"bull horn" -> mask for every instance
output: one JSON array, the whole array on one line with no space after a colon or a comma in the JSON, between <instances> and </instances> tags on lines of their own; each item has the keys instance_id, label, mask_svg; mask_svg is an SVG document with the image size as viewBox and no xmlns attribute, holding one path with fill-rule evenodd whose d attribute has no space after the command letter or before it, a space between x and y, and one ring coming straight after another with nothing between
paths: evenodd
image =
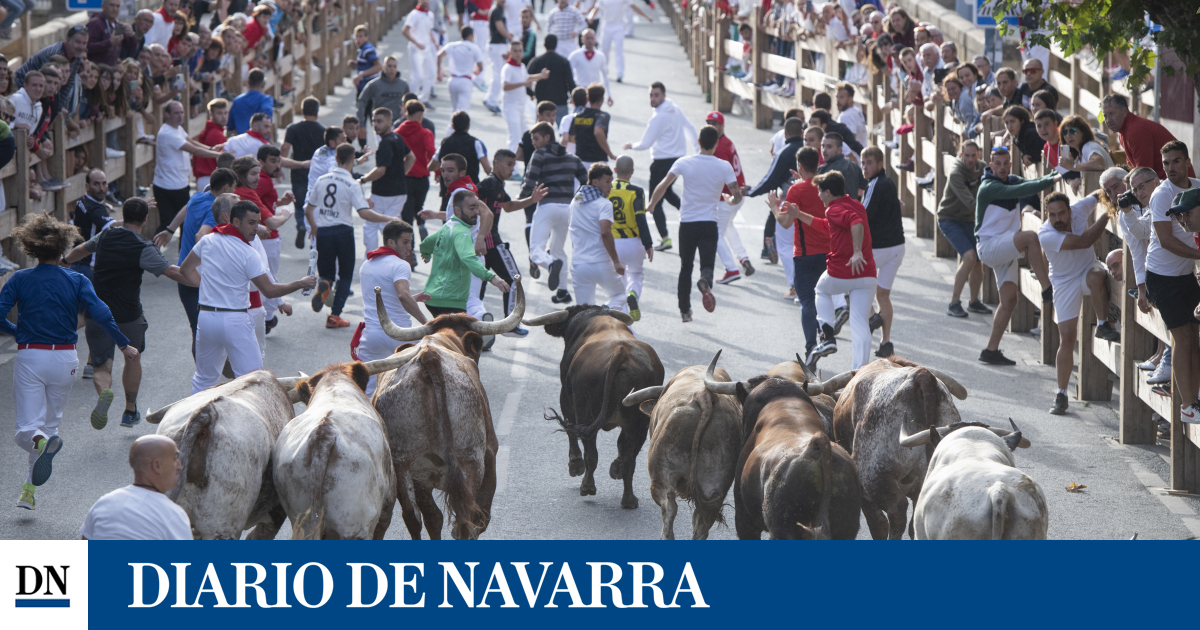
<instances>
[{"instance_id":1,"label":"bull horn","mask_svg":"<svg viewBox=\"0 0 1200 630\"><path fill-rule=\"evenodd\" d=\"M733 395L737 395L737 382L720 382L714 380L714 375L716 364L723 350L718 351L709 365L704 378L705 387L709 392L718 394Z\"/></svg>"},{"instance_id":2,"label":"bull horn","mask_svg":"<svg viewBox=\"0 0 1200 630\"><path fill-rule=\"evenodd\" d=\"M950 393L956 398L964 401L967 397L967 390L953 378L941 371L934 368L925 367L925 369L946 386Z\"/></svg>"},{"instance_id":3,"label":"bull horn","mask_svg":"<svg viewBox=\"0 0 1200 630\"><path fill-rule=\"evenodd\" d=\"M521 321L525 326L538 327L545 326L562 322L567 320L570 313L566 310L560 310L549 313Z\"/></svg>"},{"instance_id":4,"label":"bull horn","mask_svg":"<svg viewBox=\"0 0 1200 630\"><path fill-rule=\"evenodd\" d=\"M1026 438L1022 436L1020 440L1017 445L1017 447L1022 448L1028 448L1031 446L1031 442ZM1013 429L1013 433L1017 435L1021 435L1021 431L1017 427L1012 419L1008 418L1009 422ZM1016 450L1013 448L1009 450Z\"/></svg>"},{"instance_id":5,"label":"bull horn","mask_svg":"<svg viewBox=\"0 0 1200 630\"><path fill-rule=\"evenodd\" d=\"M388 315L383 301L380 296L381 290L379 286L375 287L377 316L383 332L396 341L416 341L433 332L432 328L427 325L405 328L394 325Z\"/></svg>"},{"instance_id":6,"label":"bull horn","mask_svg":"<svg viewBox=\"0 0 1200 630\"><path fill-rule=\"evenodd\" d=\"M515 305L510 314L502 320L491 322L478 321L471 324L471 329L481 335L497 335L506 333L518 327L525 310L525 299L521 282L521 277L517 276L512 283L516 293Z\"/></svg>"},{"instance_id":7,"label":"bull horn","mask_svg":"<svg viewBox=\"0 0 1200 630\"><path fill-rule=\"evenodd\" d=\"M634 321L631 316L621 311L610 309L607 312L608 315L628 326L632 325Z\"/></svg>"},{"instance_id":8,"label":"bull horn","mask_svg":"<svg viewBox=\"0 0 1200 630\"><path fill-rule=\"evenodd\" d=\"M159 424L164 418L166 414L174 405L178 404L179 400L175 402L165 406L158 410L148 411L146 417L146 421L150 424Z\"/></svg>"},{"instance_id":9,"label":"bull horn","mask_svg":"<svg viewBox=\"0 0 1200 630\"><path fill-rule=\"evenodd\" d=\"M636 406L648 400L657 399L661 394L664 388L662 385L649 387L639 390L632 390L622 401L622 405L628 407Z\"/></svg>"},{"instance_id":10,"label":"bull horn","mask_svg":"<svg viewBox=\"0 0 1200 630\"><path fill-rule=\"evenodd\" d=\"M397 369L403 366L414 358L419 350L419 347L413 347L407 349L403 352L395 354L386 358L364 363L364 366L367 370L368 374L375 375L388 371Z\"/></svg>"},{"instance_id":11,"label":"bull horn","mask_svg":"<svg viewBox=\"0 0 1200 630\"><path fill-rule=\"evenodd\" d=\"M297 377L292 377L276 378L277 381L287 390L295 389L300 381L304 380L308 377L302 376Z\"/></svg>"},{"instance_id":12,"label":"bull horn","mask_svg":"<svg viewBox=\"0 0 1200 630\"><path fill-rule=\"evenodd\" d=\"M291 389L287 392L287 396L290 403L295 404L302 402L301 397L301 392L297 389Z\"/></svg>"},{"instance_id":13,"label":"bull horn","mask_svg":"<svg viewBox=\"0 0 1200 630\"><path fill-rule=\"evenodd\" d=\"M901 426L900 438L899 443L901 447L912 448L923 446L929 443L931 435L929 430L919 432L911 436L907 435L903 426Z\"/></svg>"},{"instance_id":14,"label":"bull horn","mask_svg":"<svg viewBox=\"0 0 1200 630\"><path fill-rule=\"evenodd\" d=\"M806 385L806 391L809 395L828 394L832 394L844 388L855 375L856 371L852 370L835 376L826 381L817 383L810 383Z\"/></svg>"}]
</instances>

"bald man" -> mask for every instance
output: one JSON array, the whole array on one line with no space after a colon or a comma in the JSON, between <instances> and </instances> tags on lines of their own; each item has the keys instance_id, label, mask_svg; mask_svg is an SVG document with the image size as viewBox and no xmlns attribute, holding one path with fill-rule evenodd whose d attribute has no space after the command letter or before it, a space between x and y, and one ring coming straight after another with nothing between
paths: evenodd
<instances>
[{"instance_id":1,"label":"bald man","mask_svg":"<svg viewBox=\"0 0 1200 630\"><path fill-rule=\"evenodd\" d=\"M178 448L172 439L151 433L134 440L129 452L129 463L134 472L134 483L104 495L90 509L80 531L83 540L193 540L189 518L182 508L170 500L165 494L178 484L181 465Z\"/></svg>"}]
</instances>

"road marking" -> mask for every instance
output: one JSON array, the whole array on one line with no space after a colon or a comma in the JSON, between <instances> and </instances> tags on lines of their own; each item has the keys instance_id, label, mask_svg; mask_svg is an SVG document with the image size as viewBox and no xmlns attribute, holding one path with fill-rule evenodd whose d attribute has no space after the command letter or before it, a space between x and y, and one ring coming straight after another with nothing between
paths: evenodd
<instances>
[{"instance_id":1,"label":"road marking","mask_svg":"<svg viewBox=\"0 0 1200 630\"><path fill-rule=\"evenodd\" d=\"M496 427L497 437L507 436L512 430L523 393L527 385L528 373L525 364L529 359L528 350L533 342L533 331L517 342L514 351L510 376L518 381L516 388L507 394ZM496 457L497 494L506 487L510 447L506 445L500 445ZM527 302L539 293L540 285L534 282L526 290Z\"/></svg>"},{"instance_id":2,"label":"road marking","mask_svg":"<svg viewBox=\"0 0 1200 630\"><path fill-rule=\"evenodd\" d=\"M507 436L511 430L524 389L525 389L523 381L519 388L515 391L508 393L497 425L496 432L498 436Z\"/></svg>"},{"instance_id":3,"label":"road marking","mask_svg":"<svg viewBox=\"0 0 1200 630\"><path fill-rule=\"evenodd\" d=\"M500 493L505 489L506 485L507 472L509 459L509 448L506 444L499 447L496 456L496 493Z\"/></svg>"}]
</instances>

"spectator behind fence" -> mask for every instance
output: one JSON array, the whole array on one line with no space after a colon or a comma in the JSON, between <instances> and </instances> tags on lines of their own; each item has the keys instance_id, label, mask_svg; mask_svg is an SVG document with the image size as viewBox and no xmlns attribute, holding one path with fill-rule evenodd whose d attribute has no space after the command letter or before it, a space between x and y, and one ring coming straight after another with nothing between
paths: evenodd
<instances>
[{"instance_id":1,"label":"spectator behind fence","mask_svg":"<svg viewBox=\"0 0 1200 630\"><path fill-rule=\"evenodd\" d=\"M123 51L133 52L137 47L137 43L132 26L118 22L121 5L121 0L103 0L101 11L94 14L87 25L88 35L87 56L90 61L111 66L118 62Z\"/></svg>"},{"instance_id":2,"label":"spectator behind fence","mask_svg":"<svg viewBox=\"0 0 1200 630\"><path fill-rule=\"evenodd\" d=\"M1059 97L1058 90L1044 79L1045 70L1040 59L1030 58L1024 62L1023 70L1025 81L1018 87L1017 94L1022 105L1027 109L1032 109L1031 100L1034 94L1044 90L1050 92L1053 96L1056 104Z\"/></svg>"},{"instance_id":3,"label":"spectator behind fence","mask_svg":"<svg viewBox=\"0 0 1200 630\"><path fill-rule=\"evenodd\" d=\"M269 118L273 118L274 100L262 91L265 86L265 75L261 69L255 68L249 72L247 79L247 90L233 99L229 115L228 129L231 136L238 133L247 133L250 129L250 119L256 113L263 113Z\"/></svg>"},{"instance_id":4,"label":"spectator behind fence","mask_svg":"<svg viewBox=\"0 0 1200 630\"><path fill-rule=\"evenodd\" d=\"M973 65L976 67L983 83L987 85L995 85L996 81L996 76L992 69L991 61L985 55L978 55L972 61Z\"/></svg>"},{"instance_id":5,"label":"spectator behind fence","mask_svg":"<svg viewBox=\"0 0 1200 630\"><path fill-rule=\"evenodd\" d=\"M60 106L70 107L70 112L76 106L79 92L79 82L78 75L80 66L86 55L88 42L88 27L80 25L69 28L63 42L59 42L46 47L31 56L16 72L16 86L22 87L27 73L34 70L39 70L50 62L51 58L56 55L63 55L69 63L69 76L56 92Z\"/></svg>"},{"instance_id":6,"label":"spectator behind fence","mask_svg":"<svg viewBox=\"0 0 1200 630\"><path fill-rule=\"evenodd\" d=\"M1125 96L1118 94L1110 94L1103 99L1101 106L1105 125L1110 131L1118 134L1118 140L1126 156L1127 163L1133 167L1147 167L1153 169L1158 177L1163 180L1166 176L1160 153L1162 147L1177 140L1173 134L1159 123L1133 114L1129 109L1129 101ZM1194 173L1189 165L1188 176L1194 177Z\"/></svg>"},{"instance_id":7,"label":"spectator behind fence","mask_svg":"<svg viewBox=\"0 0 1200 630\"><path fill-rule=\"evenodd\" d=\"M133 23L133 34L131 38L133 43L128 47L122 47L120 54L121 60L130 59L138 59L142 51L147 44L147 39L149 31L154 27L154 13L148 9L143 9L136 14Z\"/></svg>"},{"instance_id":8,"label":"spectator behind fence","mask_svg":"<svg viewBox=\"0 0 1200 630\"><path fill-rule=\"evenodd\" d=\"M176 487L182 465L176 445L170 438L158 435L145 435L134 441L129 453L129 463L134 472L134 484L116 490L101 497L90 509L79 531L83 540L189 540L193 538L190 521L185 511L164 494Z\"/></svg>"},{"instance_id":9,"label":"spectator behind fence","mask_svg":"<svg viewBox=\"0 0 1200 630\"><path fill-rule=\"evenodd\" d=\"M170 45L170 40L173 34L175 17L180 5L180 0L163 0L158 10L152 13L153 25L145 35L145 45L158 44L167 49Z\"/></svg>"},{"instance_id":10,"label":"spectator behind fence","mask_svg":"<svg viewBox=\"0 0 1200 630\"><path fill-rule=\"evenodd\" d=\"M1067 149L1061 151L1059 166L1070 171L1102 171L1115 165L1106 148L1098 142L1086 120L1079 116L1067 116L1060 125L1061 143Z\"/></svg>"}]
</instances>

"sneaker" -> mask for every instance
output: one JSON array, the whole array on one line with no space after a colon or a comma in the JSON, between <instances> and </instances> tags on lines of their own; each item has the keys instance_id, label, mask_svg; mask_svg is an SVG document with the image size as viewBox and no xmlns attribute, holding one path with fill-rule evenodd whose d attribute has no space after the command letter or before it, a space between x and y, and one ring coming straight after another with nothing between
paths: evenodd
<instances>
[{"instance_id":1,"label":"sneaker","mask_svg":"<svg viewBox=\"0 0 1200 630\"><path fill-rule=\"evenodd\" d=\"M140 412L136 409L131 411L127 410L124 411L120 425L124 428L132 428L141 422Z\"/></svg>"},{"instance_id":2,"label":"sneaker","mask_svg":"<svg viewBox=\"0 0 1200 630\"><path fill-rule=\"evenodd\" d=\"M496 335L485 335L482 350L483 352L490 351L496 340ZM494 321L494 316L490 313L484 313L481 317L481 321L490 322Z\"/></svg>"},{"instance_id":3,"label":"sneaker","mask_svg":"<svg viewBox=\"0 0 1200 630\"><path fill-rule=\"evenodd\" d=\"M472 83L479 91L487 93L488 89L488 86L481 76L476 76Z\"/></svg>"},{"instance_id":4,"label":"sneaker","mask_svg":"<svg viewBox=\"0 0 1200 630\"><path fill-rule=\"evenodd\" d=\"M899 149L899 143L894 140L884 142L886 147L890 149L895 150Z\"/></svg>"},{"instance_id":5,"label":"sneaker","mask_svg":"<svg viewBox=\"0 0 1200 630\"><path fill-rule=\"evenodd\" d=\"M935 174L931 173L925 177L918 177L914 178L915 183L920 187L924 188L928 190L932 190L934 182L934 175Z\"/></svg>"},{"instance_id":6,"label":"sneaker","mask_svg":"<svg viewBox=\"0 0 1200 630\"><path fill-rule=\"evenodd\" d=\"M1111 81L1118 81L1122 80L1126 78L1130 75L1129 71L1124 69L1120 69L1109 77Z\"/></svg>"},{"instance_id":7,"label":"sneaker","mask_svg":"<svg viewBox=\"0 0 1200 630\"><path fill-rule=\"evenodd\" d=\"M272 317L272 319L265 321L265 334L269 334L279 323L278 317L277 315Z\"/></svg>"},{"instance_id":8,"label":"sneaker","mask_svg":"<svg viewBox=\"0 0 1200 630\"><path fill-rule=\"evenodd\" d=\"M882 327L884 322L880 314L876 313L869 318L869 327L872 332Z\"/></svg>"},{"instance_id":9,"label":"sneaker","mask_svg":"<svg viewBox=\"0 0 1200 630\"><path fill-rule=\"evenodd\" d=\"M895 354L893 344L889 341L881 344L875 355L880 358L887 358Z\"/></svg>"},{"instance_id":10,"label":"sneaker","mask_svg":"<svg viewBox=\"0 0 1200 630\"><path fill-rule=\"evenodd\" d=\"M1197 401L1186 407L1181 407L1181 421L1188 424L1200 424L1200 401Z\"/></svg>"},{"instance_id":11,"label":"sneaker","mask_svg":"<svg viewBox=\"0 0 1200 630\"><path fill-rule=\"evenodd\" d=\"M53 178L53 177L40 183L43 190L51 191L60 190L68 187L69 184L57 178Z\"/></svg>"},{"instance_id":12,"label":"sneaker","mask_svg":"<svg viewBox=\"0 0 1200 630\"><path fill-rule=\"evenodd\" d=\"M1102 325L1098 325L1096 329L1095 336L1096 338L1103 339L1110 342L1120 342L1121 338L1120 332L1114 329L1109 322L1106 322Z\"/></svg>"},{"instance_id":13,"label":"sneaker","mask_svg":"<svg viewBox=\"0 0 1200 630\"><path fill-rule=\"evenodd\" d=\"M559 304L568 304L572 302L572 297L566 289L560 289L551 299L552 303Z\"/></svg>"},{"instance_id":14,"label":"sneaker","mask_svg":"<svg viewBox=\"0 0 1200 630\"><path fill-rule=\"evenodd\" d=\"M1157 395L1169 398L1171 395L1171 387L1170 383L1163 383L1165 384L1156 385L1151 388L1151 392Z\"/></svg>"},{"instance_id":15,"label":"sneaker","mask_svg":"<svg viewBox=\"0 0 1200 630\"><path fill-rule=\"evenodd\" d=\"M38 455L35 461L31 477L32 485L37 486L45 485L52 473L52 462L55 455L61 450L62 444L61 438L57 436L52 436L42 440L36 449Z\"/></svg>"},{"instance_id":16,"label":"sneaker","mask_svg":"<svg viewBox=\"0 0 1200 630\"><path fill-rule=\"evenodd\" d=\"M1157 364L1150 360L1149 360L1136 364L1136 366L1139 370L1146 371L1151 371L1156 370Z\"/></svg>"},{"instance_id":17,"label":"sneaker","mask_svg":"<svg viewBox=\"0 0 1200 630\"><path fill-rule=\"evenodd\" d=\"M623 77L619 76L616 78L616 82L619 83L623 83Z\"/></svg>"},{"instance_id":18,"label":"sneaker","mask_svg":"<svg viewBox=\"0 0 1200 630\"><path fill-rule=\"evenodd\" d=\"M702 302L703 306L707 312L712 312L715 308L715 297L711 291L711 283L702 277L697 283L697 287L702 295Z\"/></svg>"},{"instance_id":19,"label":"sneaker","mask_svg":"<svg viewBox=\"0 0 1200 630\"><path fill-rule=\"evenodd\" d=\"M629 315L633 321L640 321L641 315L636 293L631 290L627 297L627 303L629 310Z\"/></svg>"},{"instance_id":20,"label":"sneaker","mask_svg":"<svg viewBox=\"0 0 1200 630\"><path fill-rule=\"evenodd\" d=\"M305 245L306 229L304 228L298 228L294 244L297 249L304 249Z\"/></svg>"},{"instance_id":21,"label":"sneaker","mask_svg":"<svg viewBox=\"0 0 1200 630\"><path fill-rule=\"evenodd\" d=\"M1146 380L1147 384L1158 384L1169 383L1171 379L1171 363L1165 357L1158 365Z\"/></svg>"},{"instance_id":22,"label":"sneaker","mask_svg":"<svg viewBox=\"0 0 1200 630\"><path fill-rule=\"evenodd\" d=\"M835 335L831 327L827 324L823 324L821 341L813 350L811 354L810 363L815 366L817 360L824 357L837 352L837 345Z\"/></svg>"},{"instance_id":23,"label":"sneaker","mask_svg":"<svg viewBox=\"0 0 1200 630\"><path fill-rule=\"evenodd\" d=\"M727 271L721 279L716 280L716 284L728 284L737 280L741 278L741 273L735 270L733 271Z\"/></svg>"},{"instance_id":24,"label":"sneaker","mask_svg":"<svg viewBox=\"0 0 1200 630\"><path fill-rule=\"evenodd\" d=\"M508 337L519 338L523 338L529 336L529 330L518 326L517 327L507 332L503 333L503 336Z\"/></svg>"},{"instance_id":25,"label":"sneaker","mask_svg":"<svg viewBox=\"0 0 1200 630\"><path fill-rule=\"evenodd\" d=\"M82 378L87 379L92 379L94 375L94 367L90 364L86 364L83 371Z\"/></svg>"},{"instance_id":26,"label":"sneaker","mask_svg":"<svg viewBox=\"0 0 1200 630\"><path fill-rule=\"evenodd\" d=\"M968 317L968 313L963 308L960 301L951 302L947 309L947 315L954 317L963 318Z\"/></svg>"},{"instance_id":27,"label":"sneaker","mask_svg":"<svg viewBox=\"0 0 1200 630\"><path fill-rule=\"evenodd\" d=\"M1157 434L1159 438L1170 440L1170 422L1163 420L1159 420L1157 424Z\"/></svg>"},{"instance_id":28,"label":"sneaker","mask_svg":"<svg viewBox=\"0 0 1200 630\"><path fill-rule=\"evenodd\" d=\"M692 311L690 310L681 314L681 319L683 323L689 323L693 321Z\"/></svg>"},{"instance_id":29,"label":"sneaker","mask_svg":"<svg viewBox=\"0 0 1200 630\"><path fill-rule=\"evenodd\" d=\"M109 408L114 398L114 392L110 389L104 389L99 395L97 403L91 414L90 419L92 427L97 430L101 430L106 426L108 418L107 416Z\"/></svg>"},{"instance_id":30,"label":"sneaker","mask_svg":"<svg viewBox=\"0 0 1200 630\"><path fill-rule=\"evenodd\" d=\"M769 251L765 244L765 237L764 240L764 246L761 252L760 257L761 260L768 260L769 262L770 256Z\"/></svg>"},{"instance_id":31,"label":"sneaker","mask_svg":"<svg viewBox=\"0 0 1200 630\"><path fill-rule=\"evenodd\" d=\"M563 265L563 260L556 259L549 265L548 288L551 290L557 290L560 282L560 275Z\"/></svg>"},{"instance_id":32,"label":"sneaker","mask_svg":"<svg viewBox=\"0 0 1200 630\"><path fill-rule=\"evenodd\" d=\"M1011 366L1016 364L1016 362L1004 356L1001 350L990 350L984 349L980 354L979 361L993 365Z\"/></svg>"},{"instance_id":33,"label":"sneaker","mask_svg":"<svg viewBox=\"0 0 1200 630\"><path fill-rule=\"evenodd\" d=\"M841 307L835 310L835 322L832 328L832 336L835 336L839 334L849 318L849 311L848 307Z\"/></svg>"},{"instance_id":34,"label":"sneaker","mask_svg":"<svg viewBox=\"0 0 1200 630\"><path fill-rule=\"evenodd\" d=\"M311 302L312 311L320 313L327 300L332 295L331 284L328 280L321 279L318 284L317 291L314 292Z\"/></svg>"},{"instance_id":35,"label":"sneaker","mask_svg":"<svg viewBox=\"0 0 1200 630\"><path fill-rule=\"evenodd\" d=\"M1053 298L1053 288L1052 286L1043 290L1041 294L1043 300L1043 304L1052 304Z\"/></svg>"},{"instance_id":36,"label":"sneaker","mask_svg":"<svg viewBox=\"0 0 1200 630\"><path fill-rule=\"evenodd\" d=\"M914 171L914 163L912 157L910 159L901 164L896 165L895 169L903 171L912 172Z\"/></svg>"},{"instance_id":37,"label":"sneaker","mask_svg":"<svg viewBox=\"0 0 1200 630\"><path fill-rule=\"evenodd\" d=\"M529 266L529 274L532 279L539 279L541 274L540 269L536 264L530 261Z\"/></svg>"},{"instance_id":38,"label":"sneaker","mask_svg":"<svg viewBox=\"0 0 1200 630\"><path fill-rule=\"evenodd\" d=\"M327 318L325 328L329 329L340 328L345 328L350 326L350 323L339 316L330 314Z\"/></svg>"},{"instance_id":39,"label":"sneaker","mask_svg":"<svg viewBox=\"0 0 1200 630\"><path fill-rule=\"evenodd\" d=\"M755 268L753 267L749 258L745 258L741 260L741 264L743 271L744 276L749 277L755 274Z\"/></svg>"},{"instance_id":40,"label":"sneaker","mask_svg":"<svg viewBox=\"0 0 1200 630\"><path fill-rule=\"evenodd\" d=\"M972 301L968 303L967 311L974 313L988 315L992 314L994 311L980 301Z\"/></svg>"},{"instance_id":41,"label":"sneaker","mask_svg":"<svg viewBox=\"0 0 1200 630\"><path fill-rule=\"evenodd\" d=\"M23 486L22 491L16 507L28 510L34 510L35 506L35 496L34 496L36 487L26 482Z\"/></svg>"},{"instance_id":42,"label":"sneaker","mask_svg":"<svg viewBox=\"0 0 1200 630\"><path fill-rule=\"evenodd\" d=\"M654 247L654 251L666 251L672 249L672 239L668 238L663 238L658 245Z\"/></svg>"},{"instance_id":43,"label":"sneaker","mask_svg":"<svg viewBox=\"0 0 1200 630\"><path fill-rule=\"evenodd\" d=\"M489 111L494 114L500 114L502 110L500 107L484 101L484 106Z\"/></svg>"},{"instance_id":44,"label":"sneaker","mask_svg":"<svg viewBox=\"0 0 1200 630\"><path fill-rule=\"evenodd\" d=\"M770 264L778 264L778 254L775 243L775 239L772 237L765 237L765 243Z\"/></svg>"},{"instance_id":45,"label":"sneaker","mask_svg":"<svg viewBox=\"0 0 1200 630\"><path fill-rule=\"evenodd\" d=\"M124 151L108 148L105 149L106 159L110 159L122 157L126 154Z\"/></svg>"},{"instance_id":46,"label":"sneaker","mask_svg":"<svg viewBox=\"0 0 1200 630\"><path fill-rule=\"evenodd\" d=\"M1055 415L1064 415L1068 409L1068 403L1066 395L1062 393L1056 393L1054 406L1049 411L1050 414Z\"/></svg>"}]
</instances>

